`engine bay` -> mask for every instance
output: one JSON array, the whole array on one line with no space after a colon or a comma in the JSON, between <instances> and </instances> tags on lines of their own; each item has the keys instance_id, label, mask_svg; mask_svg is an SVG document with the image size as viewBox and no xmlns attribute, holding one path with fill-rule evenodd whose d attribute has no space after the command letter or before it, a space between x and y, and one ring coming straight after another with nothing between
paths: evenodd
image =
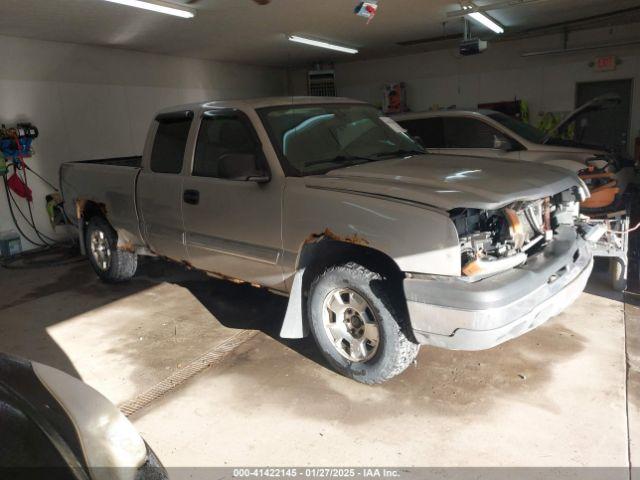
<instances>
[{"instance_id":1,"label":"engine bay","mask_svg":"<svg viewBox=\"0 0 640 480\"><path fill-rule=\"evenodd\" d=\"M480 279L518 266L526 262L528 256L541 251L553 240L555 231L560 224L574 225L579 216L579 204L573 192L567 191L552 197L548 197L530 201L519 201L497 210L484 210L461 208L450 211L450 218L454 223L459 236L461 256L462 275L475 279Z\"/></svg>"}]
</instances>

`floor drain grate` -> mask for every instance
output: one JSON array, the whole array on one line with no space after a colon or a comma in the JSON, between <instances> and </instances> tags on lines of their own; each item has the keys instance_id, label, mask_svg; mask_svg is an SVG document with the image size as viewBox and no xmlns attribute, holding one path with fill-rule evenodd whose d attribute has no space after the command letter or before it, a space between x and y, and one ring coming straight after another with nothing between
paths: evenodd
<instances>
[{"instance_id":1,"label":"floor drain grate","mask_svg":"<svg viewBox=\"0 0 640 480\"><path fill-rule=\"evenodd\" d=\"M120 405L119 408L125 416L129 416L147 406L154 401L167 393L198 373L210 367L222 363L236 348L256 335L258 331L252 330L242 330L220 344L211 350L149 389L135 398Z\"/></svg>"}]
</instances>

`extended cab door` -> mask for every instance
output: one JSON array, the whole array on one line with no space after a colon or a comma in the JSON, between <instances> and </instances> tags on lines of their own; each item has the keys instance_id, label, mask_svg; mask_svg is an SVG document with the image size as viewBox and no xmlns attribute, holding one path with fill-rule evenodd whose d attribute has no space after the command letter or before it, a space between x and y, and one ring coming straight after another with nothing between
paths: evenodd
<instances>
[{"instance_id":1,"label":"extended cab door","mask_svg":"<svg viewBox=\"0 0 640 480\"><path fill-rule=\"evenodd\" d=\"M183 111L158 115L152 127L145 148L144 167L138 179L137 194L138 209L141 215L141 228L144 233L146 242L154 253L179 261L186 260L187 256L182 215L182 189L185 152L194 116L193 111Z\"/></svg>"},{"instance_id":2,"label":"extended cab door","mask_svg":"<svg viewBox=\"0 0 640 480\"><path fill-rule=\"evenodd\" d=\"M247 115L236 109L218 109L206 112L201 118L194 149L191 173L184 177L183 192L183 214L189 260L194 267L219 274L274 288L283 288L283 273L279 263L282 249L281 230L281 207L283 185L281 176L271 176L258 134Z\"/></svg>"}]
</instances>

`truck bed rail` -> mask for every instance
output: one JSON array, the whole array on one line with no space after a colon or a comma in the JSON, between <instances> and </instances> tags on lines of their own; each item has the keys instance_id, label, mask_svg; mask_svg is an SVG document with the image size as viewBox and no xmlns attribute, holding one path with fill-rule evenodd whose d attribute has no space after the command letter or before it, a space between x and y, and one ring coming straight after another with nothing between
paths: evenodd
<instances>
[{"instance_id":1,"label":"truck bed rail","mask_svg":"<svg viewBox=\"0 0 640 480\"><path fill-rule=\"evenodd\" d=\"M89 160L85 160L74 162L70 162L72 163L93 164L108 165L126 167L137 168L141 168L142 156L130 156L128 157L118 157L102 159Z\"/></svg>"}]
</instances>

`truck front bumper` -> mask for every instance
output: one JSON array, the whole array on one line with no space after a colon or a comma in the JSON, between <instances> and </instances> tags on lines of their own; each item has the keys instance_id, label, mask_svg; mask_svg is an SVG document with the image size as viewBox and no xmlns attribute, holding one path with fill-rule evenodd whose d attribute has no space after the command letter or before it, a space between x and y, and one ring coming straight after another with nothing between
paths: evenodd
<instances>
[{"instance_id":1,"label":"truck front bumper","mask_svg":"<svg viewBox=\"0 0 640 480\"><path fill-rule=\"evenodd\" d=\"M412 328L419 343L455 350L479 350L488 349L528 332L560 313L574 302L584 289L593 267L592 255L586 242L572 229L565 229L543 252L530 256L525 265L489 278L472 283L459 278L428 276L410 276L403 281Z\"/></svg>"}]
</instances>

